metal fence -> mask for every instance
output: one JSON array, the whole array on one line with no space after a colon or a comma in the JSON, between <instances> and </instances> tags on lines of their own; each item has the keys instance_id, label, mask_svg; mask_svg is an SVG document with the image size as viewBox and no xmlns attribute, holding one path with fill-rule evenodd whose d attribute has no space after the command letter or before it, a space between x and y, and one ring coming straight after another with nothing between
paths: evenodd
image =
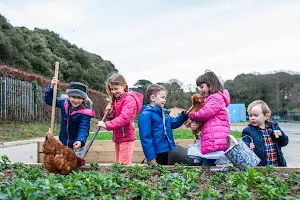
<instances>
[{"instance_id":1,"label":"metal fence","mask_svg":"<svg viewBox=\"0 0 300 200\"><path fill-rule=\"evenodd\" d=\"M0 117L6 119L11 119L24 121L28 121L33 120L38 121L42 120L45 116L45 104L43 98L45 90L41 87L36 84L23 81L2 76L0 79L0 100L1 106L0 113Z\"/></svg>"},{"instance_id":2,"label":"metal fence","mask_svg":"<svg viewBox=\"0 0 300 200\"><path fill-rule=\"evenodd\" d=\"M290 111L274 112L272 112L271 119L275 121L300 121L300 110L292 110Z\"/></svg>"}]
</instances>

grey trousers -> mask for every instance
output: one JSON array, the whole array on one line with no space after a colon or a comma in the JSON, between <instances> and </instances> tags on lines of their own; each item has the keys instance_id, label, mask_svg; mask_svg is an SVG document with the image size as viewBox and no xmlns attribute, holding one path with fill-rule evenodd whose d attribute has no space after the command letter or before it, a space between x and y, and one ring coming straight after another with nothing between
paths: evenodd
<instances>
[{"instance_id":1,"label":"grey trousers","mask_svg":"<svg viewBox=\"0 0 300 200\"><path fill-rule=\"evenodd\" d=\"M184 147L177 145L176 144L176 149L168 152L168 165L174 165L176 163L181 163L186 164L190 166L197 166L197 163L194 163L194 159L188 158L187 155L187 151L188 149Z\"/></svg>"}]
</instances>

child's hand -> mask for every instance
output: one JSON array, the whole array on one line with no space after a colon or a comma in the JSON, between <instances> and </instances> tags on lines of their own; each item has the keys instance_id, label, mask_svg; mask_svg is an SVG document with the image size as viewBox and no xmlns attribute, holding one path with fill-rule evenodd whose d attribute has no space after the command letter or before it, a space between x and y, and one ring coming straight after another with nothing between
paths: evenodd
<instances>
[{"instance_id":1,"label":"child's hand","mask_svg":"<svg viewBox=\"0 0 300 200\"><path fill-rule=\"evenodd\" d=\"M154 160L147 161L148 165L151 165L156 163L156 159L152 159Z\"/></svg>"},{"instance_id":2,"label":"child's hand","mask_svg":"<svg viewBox=\"0 0 300 200\"><path fill-rule=\"evenodd\" d=\"M112 107L112 105L110 104L108 104L105 109L106 110L110 110Z\"/></svg>"},{"instance_id":3,"label":"child's hand","mask_svg":"<svg viewBox=\"0 0 300 200\"><path fill-rule=\"evenodd\" d=\"M190 127L192 130L197 130L200 126L199 122L193 121L192 120Z\"/></svg>"},{"instance_id":4,"label":"child's hand","mask_svg":"<svg viewBox=\"0 0 300 200\"><path fill-rule=\"evenodd\" d=\"M274 132L275 138L280 138L278 137L282 136L282 132L279 130L275 130Z\"/></svg>"},{"instance_id":5,"label":"child's hand","mask_svg":"<svg viewBox=\"0 0 300 200\"><path fill-rule=\"evenodd\" d=\"M256 146L252 143L250 143L250 146L249 146L252 151L255 147Z\"/></svg>"},{"instance_id":6,"label":"child's hand","mask_svg":"<svg viewBox=\"0 0 300 200\"><path fill-rule=\"evenodd\" d=\"M106 101L111 104L113 100L112 101L112 96L110 96L106 98Z\"/></svg>"},{"instance_id":7,"label":"child's hand","mask_svg":"<svg viewBox=\"0 0 300 200\"><path fill-rule=\"evenodd\" d=\"M80 148L81 146L81 141L76 141L73 145L73 149L76 150Z\"/></svg>"},{"instance_id":8,"label":"child's hand","mask_svg":"<svg viewBox=\"0 0 300 200\"><path fill-rule=\"evenodd\" d=\"M112 113L113 109L112 105L110 104L108 104L105 109L107 111L108 109L109 113Z\"/></svg>"},{"instance_id":9,"label":"child's hand","mask_svg":"<svg viewBox=\"0 0 300 200\"><path fill-rule=\"evenodd\" d=\"M59 83L59 79L58 81L54 76L51 81L51 88L52 88Z\"/></svg>"},{"instance_id":10,"label":"child's hand","mask_svg":"<svg viewBox=\"0 0 300 200\"><path fill-rule=\"evenodd\" d=\"M187 116L191 111L193 109L193 105L187 110L186 111Z\"/></svg>"},{"instance_id":11,"label":"child's hand","mask_svg":"<svg viewBox=\"0 0 300 200\"><path fill-rule=\"evenodd\" d=\"M102 127L106 129L106 125L105 122L101 121L99 121L98 124L99 127Z\"/></svg>"}]
</instances>

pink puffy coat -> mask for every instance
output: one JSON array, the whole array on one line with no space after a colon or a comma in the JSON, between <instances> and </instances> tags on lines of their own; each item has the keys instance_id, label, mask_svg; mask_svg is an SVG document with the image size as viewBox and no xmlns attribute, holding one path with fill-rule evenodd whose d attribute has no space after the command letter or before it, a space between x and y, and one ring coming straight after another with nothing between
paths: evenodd
<instances>
[{"instance_id":1,"label":"pink puffy coat","mask_svg":"<svg viewBox=\"0 0 300 200\"><path fill-rule=\"evenodd\" d=\"M113 130L113 141L118 143L120 142L124 142L135 141L136 139L136 132L134 124L134 120L136 115L141 109L143 101L143 96L141 93L135 92L126 92L117 103L116 99L113 103L113 111L112 116L107 117L113 120L105 122L107 129L108 130Z\"/></svg>"},{"instance_id":2,"label":"pink puffy coat","mask_svg":"<svg viewBox=\"0 0 300 200\"><path fill-rule=\"evenodd\" d=\"M202 128L201 145L201 153L204 154L221 150L226 151L228 148L226 141L226 137L230 134L230 126L229 119L227 111L227 108L230 103L230 98L229 93L226 89L222 92L215 93L207 96L205 100L205 104L199 111L189 115L189 118L194 121L203 121L204 123Z\"/></svg>"}]
</instances>

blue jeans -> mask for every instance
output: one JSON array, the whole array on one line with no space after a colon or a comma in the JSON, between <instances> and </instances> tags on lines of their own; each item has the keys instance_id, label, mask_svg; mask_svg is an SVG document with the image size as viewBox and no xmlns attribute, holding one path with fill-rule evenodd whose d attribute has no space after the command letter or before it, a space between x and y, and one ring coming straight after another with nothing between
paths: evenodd
<instances>
[{"instance_id":1,"label":"blue jeans","mask_svg":"<svg viewBox=\"0 0 300 200\"><path fill-rule=\"evenodd\" d=\"M215 159L209 159L201 158L201 166L216 166L215 161L217 160Z\"/></svg>"}]
</instances>

